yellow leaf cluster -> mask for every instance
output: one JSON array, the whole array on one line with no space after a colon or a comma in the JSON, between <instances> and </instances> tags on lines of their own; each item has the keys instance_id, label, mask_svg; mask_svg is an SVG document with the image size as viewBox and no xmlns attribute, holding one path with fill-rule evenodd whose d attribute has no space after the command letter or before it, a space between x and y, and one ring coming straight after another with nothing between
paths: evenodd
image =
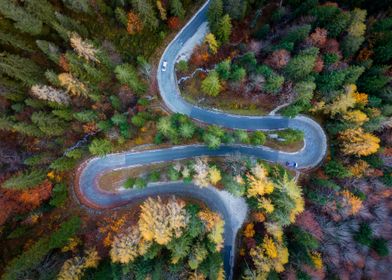
<instances>
[{"instance_id":1,"label":"yellow leaf cluster","mask_svg":"<svg viewBox=\"0 0 392 280\"><path fill-rule=\"evenodd\" d=\"M265 210L266 213L268 214L272 213L275 209L274 205L273 205L271 200L268 198L262 197L258 199L259 201L259 207L260 207Z\"/></svg>"},{"instance_id":2,"label":"yellow leaf cluster","mask_svg":"<svg viewBox=\"0 0 392 280\"><path fill-rule=\"evenodd\" d=\"M353 94L353 95L357 104L366 105L368 104L368 95L366 93L362 93L356 92L354 93Z\"/></svg>"},{"instance_id":3,"label":"yellow leaf cluster","mask_svg":"<svg viewBox=\"0 0 392 280\"><path fill-rule=\"evenodd\" d=\"M350 122L354 123L358 125L361 125L369 120L368 116L366 114L359 110L354 110L346 113L343 117L346 120Z\"/></svg>"},{"instance_id":4,"label":"yellow leaf cluster","mask_svg":"<svg viewBox=\"0 0 392 280\"><path fill-rule=\"evenodd\" d=\"M209 179L212 184L215 185L220 181L222 177L221 178L221 173L219 169L215 166L213 166L209 168Z\"/></svg>"},{"instance_id":5,"label":"yellow leaf cluster","mask_svg":"<svg viewBox=\"0 0 392 280\"><path fill-rule=\"evenodd\" d=\"M354 215L358 213L362 207L362 200L347 190L343 190L345 191L342 191L342 196L344 200L344 202L348 204L350 208L349 214Z\"/></svg>"},{"instance_id":6,"label":"yellow leaf cluster","mask_svg":"<svg viewBox=\"0 0 392 280\"><path fill-rule=\"evenodd\" d=\"M78 238L70 238L68 244L61 249L62 252L75 251L75 250L80 243L81 245L81 240Z\"/></svg>"},{"instance_id":7,"label":"yellow leaf cluster","mask_svg":"<svg viewBox=\"0 0 392 280\"><path fill-rule=\"evenodd\" d=\"M202 221L208 233L208 237L216 246L216 250L219 251L223 248L223 244L224 238L223 239L224 227L224 221L218 213L213 212L209 210L203 210L198 213L198 216Z\"/></svg>"},{"instance_id":8,"label":"yellow leaf cluster","mask_svg":"<svg viewBox=\"0 0 392 280\"><path fill-rule=\"evenodd\" d=\"M349 108L355 107L354 106L356 102L354 95L354 94L356 90L356 85L351 84L353 85L350 85L346 86L346 92L338 97L337 99L330 104L326 105L324 109L324 112L330 114L334 116L337 114L345 114Z\"/></svg>"},{"instance_id":9,"label":"yellow leaf cluster","mask_svg":"<svg viewBox=\"0 0 392 280\"><path fill-rule=\"evenodd\" d=\"M82 96L87 97L87 89L85 85L77 79L72 76L71 74L67 73L62 73L58 75L58 78L61 86L65 88L67 92L74 96Z\"/></svg>"},{"instance_id":10,"label":"yellow leaf cluster","mask_svg":"<svg viewBox=\"0 0 392 280\"><path fill-rule=\"evenodd\" d=\"M341 142L341 148L343 153L347 155L367 156L376 152L379 148L380 139L377 137L369 133L365 133L361 127L357 129L348 129L340 134L339 139Z\"/></svg>"},{"instance_id":11,"label":"yellow leaf cluster","mask_svg":"<svg viewBox=\"0 0 392 280\"><path fill-rule=\"evenodd\" d=\"M161 0L157 0L156 3L157 8L159 12L160 16L162 20L166 20L167 18L167 13L165 8L164 8Z\"/></svg>"},{"instance_id":12,"label":"yellow leaf cluster","mask_svg":"<svg viewBox=\"0 0 392 280\"><path fill-rule=\"evenodd\" d=\"M138 226L134 226L130 228L125 232L120 234L114 237L110 252L110 255L112 262L126 264L133 261L137 257L139 256L139 244L142 238Z\"/></svg>"},{"instance_id":13,"label":"yellow leaf cluster","mask_svg":"<svg viewBox=\"0 0 392 280\"><path fill-rule=\"evenodd\" d=\"M254 225L253 223L248 223L245 228L244 232L244 236L247 238L252 238L254 235L255 234Z\"/></svg>"},{"instance_id":14,"label":"yellow leaf cluster","mask_svg":"<svg viewBox=\"0 0 392 280\"><path fill-rule=\"evenodd\" d=\"M284 271L284 265L288 262L289 254L288 249L280 242L275 242L271 237L265 236L262 244L250 250L250 255L252 259L255 266L258 278L256 279L264 279L272 269L279 273Z\"/></svg>"},{"instance_id":15,"label":"yellow leaf cluster","mask_svg":"<svg viewBox=\"0 0 392 280\"><path fill-rule=\"evenodd\" d=\"M139 220L139 228L143 238L148 241L155 241L161 245L165 245L169 243L173 236L178 237L181 235L188 222L189 218L184 207L185 207L185 202L181 200L176 200L173 196L165 205L160 198L154 199L150 197L141 206L141 212Z\"/></svg>"},{"instance_id":16,"label":"yellow leaf cluster","mask_svg":"<svg viewBox=\"0 0 392 280\"><path fill-rule=\"evenodd\" d=\"M320 253L318 252L313 252L311 253L311 257L314 267L317 269L322 269L323 267L323 261Z\"/></svg>"},{"instance_id":17,"label":"yellow leaf cluster","mask_svg":"<svg viewBox=\"0 0 392 280\"><path fill-rule=\"evenodd\" d=\"M370 166L369 165L366 161L363 160L359 160L355 163L349 168L351 173L357 178L361 178L366 172Z\"/></svg>"},{"instance_id":18,"label":"yellow leaf cluster","mask_svg":"<svg viewBox=\"0 0 392 280\"><path fill-rule=\"evenodd\" d=\"M206 35L205 40L205 44L206 42L208 46L210 51L212 54L216 54L218 50L218 43L216 39L214 34L212 33L210 33Z\"/></svg>"}]
</instances>

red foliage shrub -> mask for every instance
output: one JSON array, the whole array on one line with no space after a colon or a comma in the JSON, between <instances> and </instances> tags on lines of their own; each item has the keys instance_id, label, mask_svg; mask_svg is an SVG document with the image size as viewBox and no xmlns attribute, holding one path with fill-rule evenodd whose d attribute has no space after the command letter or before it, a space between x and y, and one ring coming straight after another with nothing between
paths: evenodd
<instances>
[{"instance_id":1,"label":"red foliage shrub","mask_svg":"<svg viewBox=\"0 0 392 280\"><path fill-rule=\"evenodd\" d=\"M339 46L340 48L339 42L335 39L327 39L327 40L324 47L325 52L330 53L339 53Z\"/></svg>"},{"instance_id":2,"label":"red foliage shrub","mask_svg":"<svg viewBox=\"0 0 392 280\"><path fill-rule=\"evenodd\" d=\"M168 20L168 25L171 30L177 30L180 26L180 21L178 17L170 17Z\"/></svg>"},{"instance_id":3,"label":"red foliage shrub","mask_svg":"<svg viewBox=\"0 0 392 280\"><path fill-rule=\"evenodd\" d=\"M320 48L324 47L327 41L327 30L322 28L316 28L314 32L310 34L309 38L308 39L312 45L316 46L316 47Z\"/></svg>"},{"instance_id":4,"label":"red foliage shrub","mask_svg":"<svg viewBox=\"0 0 392 280\"><path fill-rule=\"evenodd\" d=\"M207 61L209 56L208 53L208 47L204 44L196 47L193 52L190 59L190 63L196 66L196 67L200 67Z\"/></svg>"},{"instance_id":5,"label":"red foliage shrub","mask_svg":"<svg viewBox=\"0 0 392 280\"><path fill-rule=\"evenodd\" d=\"M314 72L319 73L323 70L324 66L324 62L322 58L319 56L318 56L315 63L313 70Z\"/></svg>"},{"instance_id":6,"label":"red foliage shrub","mask_svg":"<svg viewBox=\"0 0 392 280\"><path fill-rule=\"evenodd\" d=\"M283 49L281 49L273 52L265 61L266 64L276 69L280 69L287 65L290 59L290 54L287 50Z\"/></svg>"}]
</instances>

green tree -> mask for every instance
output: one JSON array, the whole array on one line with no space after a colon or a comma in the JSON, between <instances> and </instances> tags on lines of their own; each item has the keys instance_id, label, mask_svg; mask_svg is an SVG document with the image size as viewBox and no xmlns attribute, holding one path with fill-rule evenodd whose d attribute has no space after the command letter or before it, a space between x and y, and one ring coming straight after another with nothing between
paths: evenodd
<instances>
[{"instance_id":1,"label":"green tree","mask_svg":"<svg viewBox=\"0 0 392 280\"><path fill-rule=\"evenodd\" d=\"M122 65L117 65L115 69L116 78L123 84L125 84L138 93L141 93L145 91L146 87L144 83L140 81L137 71L131 64L120 64Z\"/></svg>"},{"instance_id":2,"label":"green tree","mask_svg":"<svg viewBox=\"0 0 392 280\"><path fill-rule=\"evenodd\" d=\"M260 131L254 131L252 134L251 139L251 143L254 145L262 145L264 144L266 140L266 136L264 132Z\"/></svg>"},{"instance_id":3,"label":"green tree","mask_svg":"<svg viewBox=\"0 0 392 280\"><path fill-rule=\"evenodd\" d=\"M32 86L36 84L40 84L42 80L43 72L41 68L36 64L32 60L15 55L9 54L4 52L0 54L0 72L5 74L8 76L20 81L23 84L27 86Z\"/></svg>"},{"instance_id":4,"label":"green tree","mask_svg":"<svg viewBox=\"0 0 392 280\"><path fill-rule=\"evenodd\" d=\"M14 26L21 31L28 33L32 35L39 35L42 31L43 25L42 21L41 21L25 10L25 9L18 5L16 5L14 1L6 0L0 0L0 11L3 16L14 21Z\"/></svg>"},{"instance_id":5,"label":"green tree","mask_svg":"<svg viewBox=\"0 0 392 280\"><path fill-rule=\"evenodd\" d=\"M221 43L225 43L229 42L229 40L232 28L231 19L229 15L227 14L220 19L218 29L217 27L216 34L218 39Z\"/></svg>"},{"instance_id":6,"label":"green tree","mask_svg":"<svg viewBox=\"0 0 392 280\"><path fill-rule=\"evenodd\" d=\"M284 77L280 75L274 73L268 77L265 82L262 89L268 93L276 93L280 91L283 85L284 81Z\"/></svg>"},{"instance_id":7,"label":"green tree","mask_svg":"<svg viewBox=\"0 0 392 280\"><path fill-rule=\"evenodd\" d=\"M350 177L351 175L351 173L346 169L342 163L334 160L330 160L324 167L325 172L329 177L334 178L343 178Z\"/></svg>"},{"instance_id":8,"label":"green tree","mask_svg":"<svg viewBox=\"0 0 392 280\"><path fill-rule=\"evenodd\" d=\"M235 82L241 82L245 79L246 75L246 70L242 67L240 67L236 65L235 64L232 68L232 70L230 76L230 80L234 81Z\"/></svg>"},{"instance_id":9,"label":"green tree","mask_svg":"<svg viewBox=\"0 0 392 280\"><path fill-rule=\"evenodd\" d=\"M65 204L68 194L67 185L64 183L59 183L55 185L52 191L52 197L50 201L49 202L50 205L56 207L61 207Z\"/></svg>"},{"instance_id":10,"label":"green tree","mask_svg":"<svg viewBox=\"0 0 392 280\"><path fill-rule=\"evenodd\" d=\"M218 26L223 14L223 4L222 0L212 0L209 5L209 8L207 13L207 17L210 29L215 35L218 28Z\"/></svg>"},{"instance_id":11,"label":"green tree","mask_svg":"<svg viewBox=\"0 0 392 280\"><path fill-rule=\"evenodd\" d=\"M112 151L112 145L110 141L106 139L94 139L89 146L89 150L91 154L99 156L104 156Z\"/></svg>"},{"instance_id":12,"label":"green tree","mask_svg":"<svg viewBox=\"0 0 392 280\"><path fill-rule=\"evenodd\" d=\"M24 37L20 35L16 34L11 34L6 32L0 31L0 43L6 45L12 46L19 49L29 52L30 52L34 51L35 47Z\"/></svg>"},{"instance_id":13,"label":"green tree","mask_svg":"<svg viewBox=\"0 0 392 280\"><path fill-rule=\"evenodd\" d=\"M207 77L203 80L201 85L201 89L203 92L204 93L211 96L217 96L220 92L222 88L221 84L220 83L219 77L216 71L210 71Z\"/></svg>"},{"instance_id":14,"label":"green tree","mask_svg":"<svg viewBox=\"0 0 392 280\"><path fill-rule=\"evenodd\" d=\"M180 125L179 130L180 136L186 139L189 139L193 137L196 131L196 129L195 125L191 122L187 122Z\"/></svg>"},{"instance_id":15,"label":"green tree","mask_svg":"<svg viewBox=\"0 0 392 280\"><path fill-rule=\"evenodd\" d=\"M289 78L296 81L305 79L313 70L315 62L316 62L316 56L312 55L308 55L300 54L291 59L288 63L284 69L285 73L289 76Z\"/></svg>"},{"instance_id":16,"label":"green tree","mask_svg":"<svg viewBox=\"0 0 392 280\"><path fill-rule=\"evenodd\" d=\"M133 0L131 1L132 5L139 14L144 24L148 26L152 29L156 29L157 28L159 24L159 20L157 19L155 11L153 7L150 2L151 1L141 0Z\"/></svg>"},{"instance_id":17,"label":"green tree","mask_svg":"<svg viewBox=\"0 0 392 280\"><path fill-rule=\"evenodd\" d=\"M185 11L181 2L181 0L170 0L170 10L172 14L180 18L181 19L183 19L185 15Z\"/></svg>"},{"instance_id":18,"label":"green tree","mask_svg":"<svg viewBox=\"0 0 392 280\"><path fill-rule=\"evenodd\" d=\"M219 148L221 144L221 138L211 133L207 132L206 131L203 135L203 139L205 144L211 149L215 149Z\"/></svg>"},{"instance_id":19,"label":"green tree","mask_svg":"<svg viewBox=\"0 0 392 280\"><path fill-rule=\"evenodd\" d=\"M185 60L181 60L177 63L176 67L177 65L177 70L180 72L184 73L184 72L188 71L189 66L187 61Z\"/></svg>"},{"instance_id":20,"label":"green tree","mask_svg":"<svg viewBox=\"0 0 392 280\"><path fill-rule=\"evenodd\" d=\"M31 170L33 171L22 173L20 173L13 176L6 180L2 185L3 188L18 190L28 189L34 187L38 185L44 181L46 177L46 171L44 170Z\"/></svg>"},{"instance_id":21,"label":"green tree","mask_svg":"<svg viewBox=\"0 0 392 280\"><path fill-rule=\"evenodd\" d=\"M31 119L33 123L37 125L42 132L49 136L58 136L63 135L64 132L66 128L66 123L62 120L56 117L52 114L45 113L41 111L37 111L39 112L35 112L31 115Z\"/></svg>"},{"instance_id":22,"label":"green tree","mask_svg":"<svg viewBox=\"0 0 392 280\"><path fill-rule=\"evenodd\" d=\"M348 58L354 55L360 48L365 39L363 36L357 36L347 35L343 40L341 46L342 51L345 58Z\"/></svg>"},{"instance_id":23,"label":"green tree","mask_svg":"<svg viewBox=\"0 0 392 280\"><path fill-rule=\"evenodd\" d=\"M231 63L230 59L227 59L221 62L216 65L215 69L221 79L226 80L227 80L230 78L231 70Z\"/></svg>"},{"instance_id":24,"label":"green tree","mask_svg":"<svg viewBox=\"0 0 392 280\"><path fill-rule=\"evenodd\" d=\"M245 15L245 14L247 7L247 2L249 1L239 0L227 0L225 1L224 2L224 8L225 12L229 14L232 19L236 19L237 20L242 19Z\"/></svg>"}]
</instances>

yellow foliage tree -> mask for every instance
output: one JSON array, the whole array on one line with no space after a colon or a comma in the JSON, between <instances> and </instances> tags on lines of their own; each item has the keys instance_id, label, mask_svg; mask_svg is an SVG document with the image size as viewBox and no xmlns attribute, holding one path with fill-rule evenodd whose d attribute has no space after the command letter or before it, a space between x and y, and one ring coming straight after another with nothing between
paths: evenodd
<instances>
[{"instance_id":1,"label":"yellow foliage tree","mask_svg":"<svg viewBox=\"0 0 392 280\"><path fill-rule=\"evenodd\" d=\"M339 135L339 139L341 142L341 149L344 154L349 155L363 156L367 156L376 152L379 148L380 139L377 137L369 133L365 133L361 127L357 129L348 129L343 132Z\"/></svg>"},{"instance_id":2,"label":"yellow foliage tree","mask_svg":"<svg viewBox=\"0 0 392 280\"><path fill-rule=\"evenodd\" d=\"M323 261L320 253L318 252L313 252L311 253L311 257L314 267L317 269L322 269L323 267Z\"/></svg>"},{"instance_id":3,"label":"yellow foliage tree","mask_svg":"<svg viewBox=\"0 0 392 280\"><path fill-rule=\"evenodd\" d=\"M125 233L121 233L114 237L110 252L110 255L112 262L126 264L133 261L137 257L139 256L138 249L139 244L141 241L141 235L138 227L135 226L128 229Z\"/></svg>"},{"instance_id":4,"label":"yellow foliage tree","mask_svg":"<svg viewBox=\"0 0 392 280\"><path fill-rule=\"evenodd\" d=\"M354 92L355 93L357 88L356 85L349 85L345 88L346 92L338 97L334 102L330 104L325 106L324 111L326 113L328 113L334 116L339 113L340 114L345 114L349 108L351 108L355 106L356 100L354 96Z\"/></svg>"},{"instance_id":5,"label":"yellow foliage tree","mask_svg":"<svg viewBox=\"0 0 392 280\"><path fill-rule=\"evenodd\" d=\"M280 242L276 242L270 237L266 235L263 240L263 243L254 248L250 249L250 256L251 256L256 269L257 275L256 279L266 279L270 271L274 270L279 273L284 271L284 266L288 261L289 253L287 248Z\"/></svg>"},{"instance_id":6,"label":"yellow foliage tree","mask_svg":"<svg viewBox=\"0 0 392 280\"><path fill-rule=\"evenodd\" d=\"M209 179L212 184L215 185L220 181L222 177L221 178L221 173L219 169L215 166L213 166L209 168Z\"/></svg>"},{"instance_id":7,"label":"yellow foliage tree","mask_svg":"<svg viewBox=\"0 0 392 280\"><path fill-rule=\"evenodd\" d=\"M169 243L173 236L178 237L181 235L188 222L189 218L184 208L185 206L185 202L181 200L176 200L174 197L169 200L167 204L162 203L160 196L156 199L148 198L141 206L141 212L139 220L139 228L142 236L145 240L150 241L154 240L161 245L165 245Z\"/></svg>"},{"instance_id":8,"label":"yellow foliage tree","mask_svg":"<svg viewBox=\"0 0 392 280\"><path fill-rule=\"evenodd\" d=\"M354 123L358 125L361 125L369 120L368 116L366 114L359 110L354 110L346 113L343 117L346 120L350 122Z\"/></svg>"},{"instance_id":9,"label":"yellow foliage tree","mask_svg":"<svg viewBox=\"0 0 392 280\"><path fill-rule=\"evenodd\" d=\"M198 213L198 216L202 221L208 233L208 237L216 246L216 250L219 251L223 248L223 244L224 238L223 240L224 226L224 221L218 213L213 212L209 210L203 210Z\"/></svg>"},{"instance_id":10,"label":"yellow foliage tree","mask_svg":"<svg viewBox=\"0 0 392 280\"><path fill-rule=\"evenodd\" d=\"M68 73L62 73L58 75L58 80L59 78L60 85L66 89L68 93L74 96L82 96L87 97L88 95L86 86L81 82L70 74Z\"/></svg>"},{"instance_id":11,"label":"yellow foliage tree","mask_svg":"<svg viewBox=\"0 0 392 280\"><path fill-rule=\"evenodd\" d=\"M255 234L254 225L253 223L248 223L245 228L244 232L244 236L247 238L252 238L254 235Z\"/></svg>"},{"instance_id":12,"label":"yellow foliage tree","mask_svg":"<svg viewBox=\"0 0 392 280\"><path fill-rule=\"evenodd\" d=\"M356 162L349 168L351 173L352 173L355 177L360 178L364 175L370 166L369 165L366 161L363 160L359 160Z\"/></svg>"},{"instance_id":13,"label":"yellow foliage tree","mask_svg":"<svg viewBox=\"0 0 392 280\"><path fill-rule=\"evenodd\" d=\"M210 51L212 54L216 54L218 50L218 43L216 39L214 34L210 33L206 35L204 42L207 43L208 46Z\"/></svg>"},{"instance_id":14,"label":"yellow foliage tree","mask_svg":"<svg viewBox=\"0 0 392 280\"><path fill-rule=\"evenodd\" d=\"M350 209L349 208L349 213L350 215L354 215L358 213L362 207L362 200L347 190L343 190L345 191L342 191L343 203L348 205Z\"/></svg>"}]
</instances>

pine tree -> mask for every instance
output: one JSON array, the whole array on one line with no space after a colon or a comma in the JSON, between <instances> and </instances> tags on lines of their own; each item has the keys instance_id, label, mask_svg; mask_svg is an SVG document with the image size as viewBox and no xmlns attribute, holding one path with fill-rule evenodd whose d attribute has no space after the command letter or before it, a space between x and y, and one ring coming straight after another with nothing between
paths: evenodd
<instances>
[{"instance_id":1,"label":"pine tree","mask_svg":"<svg viewBox=\"0 0 392 280\"><path fill-rule=\"evenodd\" d=\"M222 88L221 84L220 83L218 75L216 71L210 71L208 75L202 82L201 89L203 92L204 93L211 96L217 96L220 92Z\"/></svg>"},{"instance_id":2,"label":"pine tree","mask_svg":"<svg viewBox=\"0 0 392 280\"><path fill-rule=\"evenodd\" d=\"M130 64L122 64L116 66L115 71L116 76L120 83L128 85L129 87L138 93L142 93L146 88L144 83L141 82L138 76L137 70Z\"/></svg>"},{"instance_id":3,"label":"pine tree","mask_svg":"<svg viewBox=\"0 0 392 280\"><path fill-rule=\"evenodd\" d=\"M121 7L117 7L115 10L115 14L116 18L123 26L127 27L128 21L127 14L125 10Z\"/></svg>"},{"instance_id":4,"label":"pine tree","mask_svg":"<svg viewBox=\"0 0 392 280\"><path fill-rule=\"evenodd\" d=\"M3 188L18 190L28 189L34 187L38 185L44 181L46 177L46 173L45 170L33 170L29 172L21 173L17 174L6 180L2 185Z\"/></svg>"},{"instance_id":5,"label":"pine tree","mask_svg":"<svg viewBox=\"0 0 392 280\"><path fill-rule=\"evenodd\" d=\"M17 55L9 54L4 52L0 54L0 72L1 72L21 82L27 86L32 86L41 82L43 72L40 67L31 60L26 58L23 58Z\"/></svg>"},{"instance_id":6,"label":"pine tree","mask_svg":"<svg viewBox=\"0 0 392 280\"><path fill-rule=\"evenodd\" d=\"M63 0L63 1L68 8L75 11L75 12L82 13L90 13L90 5L88 0Z\"/></svg>"},{"instance_id":7,"label":"pine tree","mask_svg":"<svg viewBox=\"0 0 392 280\"><path fill-rule=\"evenodd\" d=\"M77 33L73 32L72 32L70 36L70 43L72 47L78 55L80 57L84 57L87 61L91 61L95 62L100 63L100 62L98 58L98 53L99 51L90 43L82 39Z\"/></svg>"},{"instance_id":8,"label":"pine tree","mask_svg":"<svg viewBox=\"0 0 392 280\"><path fill-rule=\"evenodd\" d=\"M141 18L144 24L152 29L156 29L158 26L159 22L156 16L154 8L149 1L143 0L132 0L132 5L136 11L137 11Z\"/></svg>"},{"instance_id":9,"label":"pine tree","mask_svg":"<svg viewBox=\"0 0 392 280\"><path fill-rule=\"evenodd\" d=\"M181 0L170 0L170 10L173 15L179 17L181 19L183 19L185 15L185 10L184 10L182 5Z\"/></svg>"},{"instance_id":10,"label":"pine tree","mask_svg":"<svg viewBox=\"0 0 392 280\"><path fill-rule=\"evenodd\" d=\"M316 56L312 55L307 55L301 54L292 58L288 63L284 69L284 70L289 77L293 80L301 80L307 77L313 70L316 60Z\"/></svg>"},{"instance_id":11,"label":"pine tree","mask_svg":"<svg viewBox=\"0 0 392 280\"><path fill-rule=\"evenodd\" d=\"M224 8L225 8L225 12L229 14L232 19L234 19L238 20L243 18L245 14L247 7L247 1L241 0L226 0Z\"/></svg>"},{"instance_id":12,"label":"pine tree","mask_svg":"<svg viewBox=\"0 0 392 280\"><path fill-rule=\"evenodd\" d=\"M207 16L210 29L215 35L216 33L223 14L223 4L222 0L212 0L209 5Z\"/></svg>"},{"instance_id":13,"label":"pine tree","mask_svg":"<svg viewBox=\"0 0 392 280\"><path fill-rule=\"evenodd\" d=\"M16 5L14 1L6 0L0 0L0 11L5 17L10 19L14 21L14 26L21 31L28 33L32 35L37 35L42 32L43 22L38 19L28 12L23 8L17 5Z\"/></svg>"},{"instance_id":14,"label":"pine tree","mask_svg":"<svg viewBox=\"0 0 392 280\"><path fill-rule=\"evenodd\" d=\"M25 38L15 33L13 34L6 33L2 31L0 31L0 43L4 45L8 45L25 51L30 52L34 51L35 48L31 44L29 41L25 40Z\"/></svg>"},{"instance_id":15,"label":"pine tree","mask_svg":"<svg viewBox=\"0 0 392 280\"><path fill-rule=\"evenodd\" d=\"M219 22L219 26L216 32L218 40L222 43L226 43L230 40L229 39L231 32L232 27L231 20L230 16L226 14L227 15L223 16Z\"/></svg>"},{"instance_id":16,"label":"pine tree","mask_svg":"<svg viewBox=\"0 0 392 280\"><path fill-rule=\"evenodd\" d=\"M50 59L57 64L59 63L60 55L60 51L59 49L54 43L42 40L37 40L36 43L40 50L48 56L49 58Z\"/></svg>"},{"instance_id":17,"label":"pine tree","mask_svg":"<svg viewBox=\"0 0 392 280\"><path fill-rule=\"evenodd\" d=\"M63 134L66 128L66 123L53 115L42 112L43 111L37 111L39 112L35 112L31 115L31 119L33 123L37 125L42 132L49 136L59 136Z\"/></svg>"},{"instance_id":18,"label":"pine tree","mask_svg":"<svg viewBox=\"0 0 392 280\"><path fill-rule=\"evenodd\" d=\"M25 0L26 11L35 16L43 22L49 25L51 25L55 20L55 12L54 8L50 2L46 0Z\"/></svg>"}]
</instances>

